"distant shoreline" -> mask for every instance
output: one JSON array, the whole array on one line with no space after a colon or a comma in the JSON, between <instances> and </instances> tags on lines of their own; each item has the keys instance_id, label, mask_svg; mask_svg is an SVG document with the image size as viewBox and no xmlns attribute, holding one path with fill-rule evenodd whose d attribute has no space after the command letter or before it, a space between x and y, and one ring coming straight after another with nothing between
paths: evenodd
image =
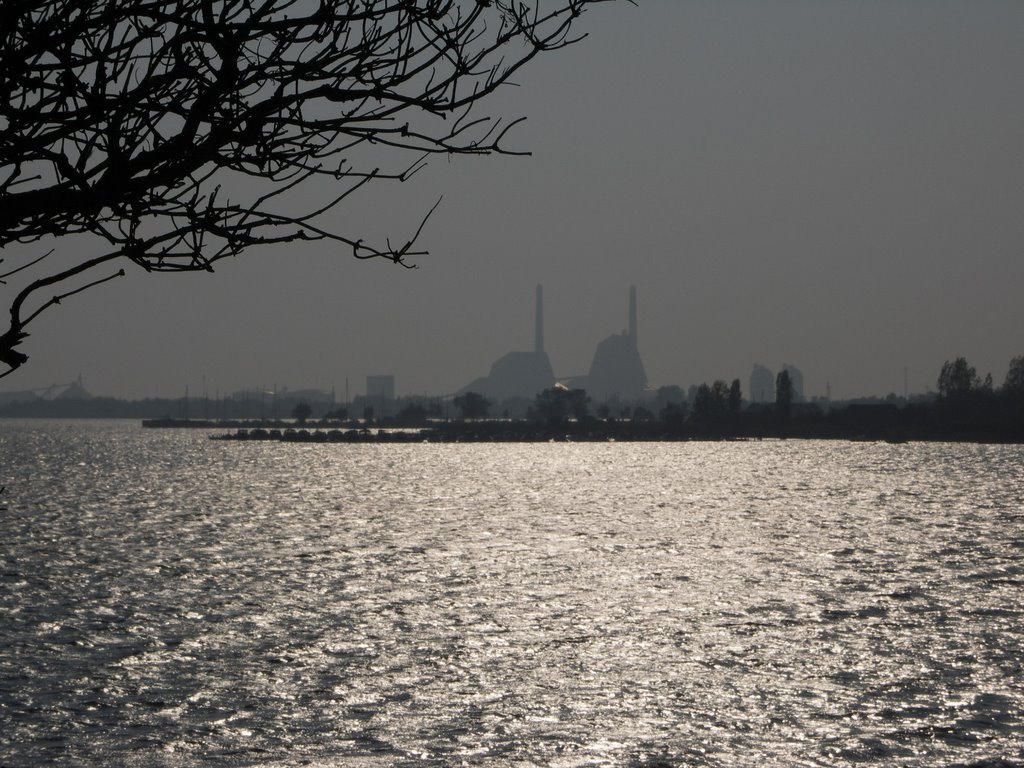
<instances>
[{"instance_id":1,"label":"distant shoreline","mask_svg":"<svg viewBox=\"0 0 1024 768\"><path fill-rule=\"evenodd\" d=\"M659 442L798 439L890 442L953 442L987 444L1024 444L1024 412L1014 402L991 399L977 407L952 403L903 406L854 404L822 411L815 407L796 407L787 419L771 408L747 409L740 413L708 419L693 417L675 420L584 417L581 421L566 417L554 423L527 419L429 420L410 422L399 419L360 420L312 419L302 423L295 419L237 418L224 419L160 417L140 419L144 429L202 429L221 432L210 435L211 439L233 441L277 441L314 443L515 442ZM3 414L0 419L110 419L140 421L137 417L90 414L51 414L45 415Z\"/></svg>"},{"instance_id":2,"label":"distant shoreline","mask_svg":"<svg viewBox=\"0 0 1024 768\"><path fill-rule=\"evenodd\" d=\"M602 421L570 422L554 425L545 425L522 421L451 422L424 427L383 429L364 426L356 427L252 425L240 426L233 432L210 435L210 439L221 441L267 441L305 443L361 443L365 444L424 443L533 443L556 442L649 442L800 440L839 440L851 442L884 442L894 444L913 442L956 442L986 444L1024 444L1024 434L1014 431L970 429L921 430L912 432L861 428L825 428L819 424L792 424L770 429L742 430L717 430L669 429L658 423L603 422ZM224 423L214 427L230 427Z\"/></svg>"}]
</instances>

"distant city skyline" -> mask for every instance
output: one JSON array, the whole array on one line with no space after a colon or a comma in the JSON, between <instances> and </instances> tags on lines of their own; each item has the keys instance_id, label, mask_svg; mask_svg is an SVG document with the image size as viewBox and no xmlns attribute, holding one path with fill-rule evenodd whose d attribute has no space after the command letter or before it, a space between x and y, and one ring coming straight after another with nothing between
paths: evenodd
<instances>
[{"instance_id":1,"label":"distant city skyline","mask_svg":"<svg viewBox=\"0 0 1024 768\"><path fill-rule=\"evenodd\" d=\"M122 397L180 396L186 388L225 392L256 386L361 388L369 374L392 373L399 394L455 392L508 350L530 349L533 308L527 298L539 282L545 287L545 349L558 376L586 373L597 343L620 328L623 287L636 284L641 300L640 352L651 387L740 378L746 389L752 365L794 364L804 372L806 395L842 398L933 390L943 362L960 356L1001 384L1011 358L1024 352L1024 304L1018 297L1024 281L1024 101L1019 98L1019 73L1024 70L1024 4L999 0L894 0L882 3L699 0L598 5L580 22L590 39L532 63L490 106L490 113L529 117L509 138L534 157L457 158L432 162L405 185L369 187L333 214L332 226L368 238L407 238L439 196L444 198L419 240L430 252L415 270L359 261L324 245L253 251L210 274L149 276L141 271L68 300L38 320L25 344L31 363L0 382L0 391L42 388L82 377L88 391ZM18 245L18 253L33 258L52 244ZM78 239L58 247L86 253L96 245ZM308 194L326 198L332 190L323 185Z\"/></svg>"},{"instance_id":2,"label":"distant city skyline","mask_svg":"<svg viewBox=\"0 0 1024 768\"><path fill-rule=\"evenodd\" d=\"M216 393L224 397L246 391L269 393L280 393L310 390L343 392L350 396L379 396L370 380L390 379L391 397L417 396L446 397L465 391L481 391L495 397L479 384L485 379L477 379L470 383L439 390L413 389L404 382L416 380L400 362L387 372L370 373L359 371L328 382L293 380L286 378L263 377L250 382L230 383L225 386L201 373L199 380L182 378L177 388L130 392L101 390L89 391L90 395L138 399L149 397L180 397L187 391L194 397L214 397ZM881 397L894 394L898 396L935 393L939 370L923 375L917 388L912 385L908 366L898 371L899 381L886 391L847 391L843 386L825 378L816 379L811 366L813 384L809 389L803 382L803 365L761 358L752 360L743 371L731 371L688 380L649 382L646 391L650 394L664 386L679 386L684 390L717 380L730 381L737 378L742 382L744 399L750 402L766 402L774 399L774 384L755 392L752 377L765 370L772 378L781 370L796 370L800 376L800 392L808 399L833 397L839 388L842 398ZM33 387L2 386L3 381L15 382L14 376L0 382L0 394L27 391L45 392L70 387L71 393L84 388L89 378L79 371L68 381L43 383ZM627 322L621 333L615 332L602 343L613 341L617 335L631 340L632 348L642 353L637 339L638 311L636 304L636 286L630 286L630 302ZM519 354L527 356L540 352L546 360L543 313L541 306L542 285L537 283L537 302L533 326L534 348L532 353L509 353L506 358ZM556 364L549 363L552 380L588 389L588 378ZM1003 381L1005 365L991 373L997 386ZM578 349L565 356L570 359L586 359L587 351ZM615 328L614 310L609 308L605 329ZM618 392L600 394L589 390L598 402ZM518 335L526 338L528 329L525 324ZM663 361L652 359L655 368L661 368ZM496 396L499 400L512 395L503 393ZM627 399L640 398L636 392ZM590 348L601 347L596 341ZM967 358L973 362L974 358L968 353Z\"/></svg>"},{"instance_id":3,"label":"distant city skyline","mask_svg":"<svg viewBox=\"0 0 1024 768\"><path fill-rule=\"evenodd\" d=\"M512 394L488 392L484 377L465 384L440 390L410 389L402 380L414 380L400 363L387 372L357 372L326 382L293 380L264 377L255 381L230 384L225 386L201 374L199 381L183 378L177 389L127 393L119 391L91 390L85 386L89 378L79 371L68 381L50 382L28 387L2 386L4 381L14 382L15 376L0 381L0 393L61 391L67 386L72 393L84 389L91 395L138 399L149 397L180 397L188 391L192 397L214 397L216 392L225 397L242 392L284 393L302 391L341 392L338 401L357 396L380 396L376 382L390 380L390 397L416 396L447 397L466 391L479 391L501 400ZM832 397L837 389L835 382L822 378L819 387L804 385L804 368L787 361L776 361L763 358L751 360L744 371L731 371L692 380L649 382L645 391L649 394L664 386L680 386L683 390L716 380L730 381L739 378L743 387L744 399L750 402L766 402L774 399L774 384L755 390L754 377L767 373L774 383L774 376L783 369L797 372L800 377L799 393L808 399ZM899 371L899 388L895 385L887 391L863 392L843 391L841 398L880 397L895 394L899 396L934 393L939 372L938 367L930 378L926 373L918 389L912 386L908 367ZM530 357L539 353L547 360L542 302L542 285L538 283L533 329L534 347L533 352L507 353L498 363L519 355ZM636 287L631 285L627 322L620 333L614 332L602 344L612 341L618 336L630 340L630 346L639 353ZM548 362L552 385L555 381L588 389L587 377ZM598 402L620 392L606 392L602 395L589 390ZM609 308L606 329L615 327L614 310ZM586 350L575 350L568 358L586 359ZM991 373L997 386L1003 381L1006 364L1000 374ZM526 339L528 328L525 324L518 335ZM640 398L636 392L626 399ZM664 362L654 359L655 368ZM591 348L602 346L595 341Z\"/></svg>"}]
</instances>

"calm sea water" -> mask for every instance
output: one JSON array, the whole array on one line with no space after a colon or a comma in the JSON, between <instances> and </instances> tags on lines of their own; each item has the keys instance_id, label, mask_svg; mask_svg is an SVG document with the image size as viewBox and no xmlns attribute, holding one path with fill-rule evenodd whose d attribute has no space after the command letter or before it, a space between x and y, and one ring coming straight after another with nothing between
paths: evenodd
<instances>
[{"instance_id":1,"label":"calm sea water","mask_svg":"<svg viewBox=\"0 0 1024 768\"><path fill-rule=\"evenodd\" d=\"M318 445L210 442L205 432L143 430L133 422L0 422L0 581L0 765L197 766L201 765L430 766L991 766L1024 764L1024 447L784 441L650 444L442 445Z\"/></svg>"}]
</instances>

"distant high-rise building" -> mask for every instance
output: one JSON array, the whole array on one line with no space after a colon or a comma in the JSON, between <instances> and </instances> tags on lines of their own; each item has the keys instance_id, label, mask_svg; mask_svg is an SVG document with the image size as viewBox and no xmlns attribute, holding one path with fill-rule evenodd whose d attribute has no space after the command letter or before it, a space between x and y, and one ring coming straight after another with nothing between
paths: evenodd
<instances>
[{"instance_id":1,"label":"distant high-rise building","mask_svg":"<svg viewBox=\"0 0 1024 768\"><path fill-rule=\"evenodd\" d=\"M536 288L535 311L535 330L534 353L538 355L544 354L544 334L543 311L543 292L542 285L538 284Z\"/></svg>"},{"instance_id":2,"label":"distant high-rise building","mask_svg":"<svg viewBox=\"0 0 1024 768\"><path fill-rule=\"evenodd\" d=\"M377 418L392 416L395 396L395 375L373 375L367 376L366 387L366 399L369 407L373 409L373 415Z\"/></svg>"},{"instance_id":3,"label":"distant high-rise building","mask_svg":"<svg viewBox=\"0 0 1024 768\"><path fill-rule=\"evenodd\" d=\"M764 366L755 363L750 378L750 383L749 398L752 403L761 403L774 402L775 398L775 375L771 370Z\"/></svg>"},{"instance_id":4,"label":"distant high-rise building","mask_svg":"<svg viewBox=\"0 0 1024 768\"><path fill-rule=\"evenodd\" d=\"M770 403L775 401L776 393L776 376L771 370L764 366L755 363L750 378L750 385L749 398L752 403ZM792 387L793 397L793 402L801 402L805 401L804 388L804 380L802 372L794 366L787 363L782 366L782 370L788 373Z\"/></svg>"},{"instance_id":5,"label":"distant high-rise building","mask_svg":"<svg viewBox=\"0 0 1024 768\"><path fill-rule=\"evenodd\" d=\"M628 320L628 334L634 347L638 347L637 310L637 294L635 286L631 285L629 291Z\"/></svg>"},{"instance_id":6,"label":"distant high-rise building","mask_svg":"<svg viewBox=\"0 0 1024 768\"><path fill-rule=\"evenodd\" d=\"M395 375L369 375L366 381L366 394L368 398L393 400L395 396Z\"/></svg>"}]
</instances>

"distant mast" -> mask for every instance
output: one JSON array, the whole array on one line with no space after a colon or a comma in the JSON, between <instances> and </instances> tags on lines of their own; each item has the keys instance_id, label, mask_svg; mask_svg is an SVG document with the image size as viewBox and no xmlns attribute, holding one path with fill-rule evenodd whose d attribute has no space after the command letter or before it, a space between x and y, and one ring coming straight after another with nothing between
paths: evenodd
<instances>
[{"instance_id":1,"label":"distant mast","mask_svg":"<svg viewBox=\"0 0 1024 768\"><path fill-rule=\"evenodd\" d=\"M542 285L538 284L536 288L535 344L534 349L535 354L540 355L544 353L543 303L543 296Z\"/></svg>"},{"instance_id":2,"label":"distant mast","mask_svg":"<svg viewBox=\"0 0 1024 768\"><path fill-rule=\"evenodd\" d=\"M637 298L635 286L630 286L629 293L628 326L628 334L634 347L637 348Z\"/></svg>"}]
</instances>

